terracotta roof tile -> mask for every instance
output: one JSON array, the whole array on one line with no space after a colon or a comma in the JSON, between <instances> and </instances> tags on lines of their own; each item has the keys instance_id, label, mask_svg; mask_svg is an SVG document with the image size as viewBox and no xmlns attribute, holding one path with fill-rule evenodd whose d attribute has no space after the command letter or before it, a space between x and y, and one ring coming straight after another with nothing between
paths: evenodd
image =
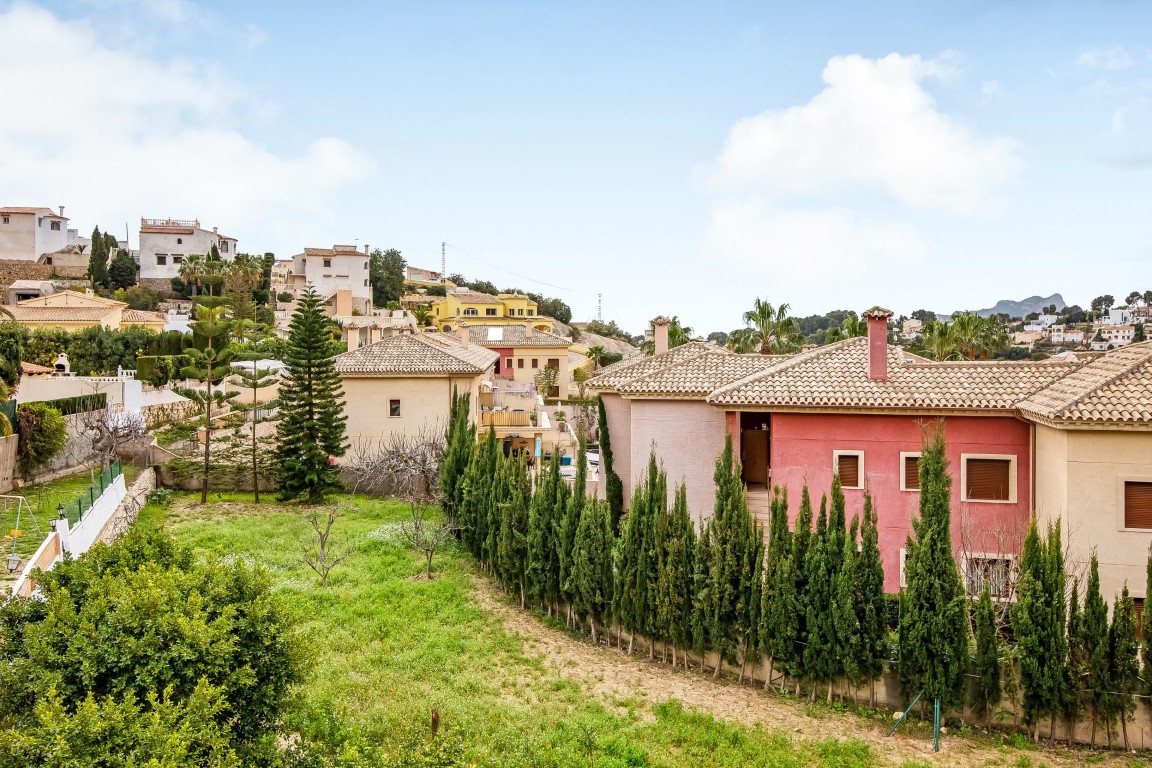
<instances>
[{"instance_id":1,"label":"terracotta roof tile","mask_svg":"<svg viewBox=\"0 0 1152 768\"><path fill-rule=\"evenodd\" d=\"M10 206L8 207L0 207L0 214L34 214L49 215L60 218L57 213L46 207Z\"/></svg>"},{"instance_id":2,"label":"terracotta roof tile","mask_svg":"<svg viewBox=\"0 0 1152 768\"><path fill-rule=\"evenodd\" d=\"M572 341L553 333L540 331L522 324L491 325L477 324L468 326L470 342L489 347L569 347Z\"/></svg>"},{"instance_id":3,"label":"terracotta roof tile","mask_svg":"<svg viewBox=\"0 0 1152 768\"><path fill-rule=\"evenodd\" d=\"M612 390L621 385L645 375L661 370L671 365L680 364L711 351L717 351L722 348L708 342L690 342L671 349L659 355L646 355L629 357L599 370L595 376L586 385L593 390Z\"/></svg>"},{"instance_id":4,"label":"terracotta roof tile","mask_svg":"<svg viewBox=\"0 0 1152 768\"><path fill-rule=\"evenodd\" d=\"M128 308L124 310L122 317L122 323L133 324L147 324L160 323L162 324L166 322L166 316L158 312L145 311Z\"/></svg>"},{"instance_id":5,"label":"terracotta roof tile","mask_svg":"<svg viewBox=\"0 0 1152 768\"><path fill-rule=\"evenodd\" d=\"M914 356L895 346L888 346L888 379L874 382L868 378L868 339L858 337L804 352L769 369L718 389L709 396L708 402L719 405L802 407L895 408L933 410L1014 410L1018 402L1076 369L1080 364L1072 362L990 361L936 362Z\"/></svg>"},{"instance_id":6,"label":"terracotta roof tile","mask_svg":"<svg viewBox=\"0 0 1152 768\"><path fill-rule=\"evenodd\" d=\"M79 307L28 306L17 304L6 307L16 322L102 322L119 309L111 306Z\"/></svg>"},{"instance_id":7,"label":"terracotta roof tile","mask_svg":"<svg viewBox=\"0 0 1152 768\"><path fill-rule=\"evenodd\" d=\"M32 375L56 373L54 368L37 364L26 361L21 361L21 369L22 373Z\"/></svg>"},{"instance_id":8,"label":"terracotta roof tile","mask_svg":"<svg viewBox=\"0 0 1152 768\"><path fill-rule=\"evenodd\" d=\"M476 291L454 291L450 294L462 303L481 304L495 304L502 305L504 302L497 296ZM447 297L435 297L435 301L445 301Z\"/></svg>"},{"instance_id":9,"label":"terracotta roof tile","mask_svg":"<svg viewBox=\"0 0 1152 768\"><path fill-rule=\"evenodd\" d=\"M715 349L681 362L669 364L661 368L643 373L617 386L615 391L630 395L680 395L702 397L721 386L767 369L791 357L786 355L737 354L723 349Z\"/></svg>"},{"instance_id":10,"label":"terracotta roof tile","mask_svg":"<svg viewBox=\"0 0 1152 768\"><path fill-rule=\"evenodd\" d=\"M353 376L386 376L454 374L478 375L485 372L499 358L497 353L476 345L463 346L449 335L430 333L400 334L340 355L335 358L335 368L340 373Z\"/></svg>"},{"instance_id":11,"label":"terracotta roof tile","mask_svg":"<svg viewBox=\"0 0 1152 768\"><path fill-rule=\"evenodd\" d=\"M1058 422L1152 424L1152 342L1126 346L1102 355L1032 395L1018 405L1022 415Z\"/></svg>"}]
</instances>

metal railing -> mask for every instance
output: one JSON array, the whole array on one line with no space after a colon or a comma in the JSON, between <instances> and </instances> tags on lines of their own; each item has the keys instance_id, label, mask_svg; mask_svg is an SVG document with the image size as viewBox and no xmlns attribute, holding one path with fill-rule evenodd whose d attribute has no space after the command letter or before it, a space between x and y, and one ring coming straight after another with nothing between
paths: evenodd
<instances>
[{"instance_id":1,"label":"metal railing","mask_svg":"<svg viewBox=\"0 0 1152 768\"><path fill-rule=\"evenodd\" d=\"M64 510L68 520L70 528L82 519L85 513L91 509L115 479L123 474L123 467L120 459L116 459L91 482L87 490L87 494L83 494L76 499L75 503L67 506Z\"/></svg>"}]
</instances>

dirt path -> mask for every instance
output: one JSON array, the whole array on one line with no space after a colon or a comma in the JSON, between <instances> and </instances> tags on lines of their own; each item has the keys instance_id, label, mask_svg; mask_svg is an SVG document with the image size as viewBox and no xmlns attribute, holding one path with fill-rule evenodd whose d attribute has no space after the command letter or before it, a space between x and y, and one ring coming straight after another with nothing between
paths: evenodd
<instances>
[{"instance_id":1,"label":"dirt path","mask_svg":"<svg viewBox=\"0 0 1152 768\"><path fill-rule=\"evenodd\" d=\"M583 690L611 708L621 708L620 701L629 699L650 705L676 698L688 709L709 714L724 721L753 724L792 733L793 737L816 740L851 737L869 744L881 765L899 765L907 761L922 761L937 765L972 767L1014 764L1019 756L1027 755L1031 765L1073 766L1082 764L1090 753L1103 766L1124 764L1123 753L1103 754L1054 748L1026 751L994 746L985 738L944 736L940 755L932 753L931 736L900 734L886 738L886 724L851 715L840 715L820 707L807 707L802 703L762 691L761 686L738 685L732 680L714 681L707 676L647 660L644 655L629 656L605 645L594 645L587 639L578 639L543 624L536 616L513 605L485 578L474 578L475 592L479 604L500 620L505 630L520 636L526 653L541 656L547 668L580 685Z\"/></svg>"}]
</instances>

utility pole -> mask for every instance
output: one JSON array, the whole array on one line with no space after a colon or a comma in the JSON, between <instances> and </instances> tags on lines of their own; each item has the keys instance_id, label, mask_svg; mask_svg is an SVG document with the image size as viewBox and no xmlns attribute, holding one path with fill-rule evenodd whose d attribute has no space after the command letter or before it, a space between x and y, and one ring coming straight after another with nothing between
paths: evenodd
<instances>
[{"instance_id":1,"label":"utility pole","mask_svg":"<svg viewBox=\"0 0 1152 768\"><path fill-rule=\"evenodd\" d=\"M442 240L442 260L441 281L443 284L446 280L446 243Z\"/></svg>"},{"instance_id":2,"label":"utility pole","mask_svg":"<svg viewBox=\"0 0 1152 768\"><path fill-rule=\"evenodd\" d=\"M597 293L598 301L597 318L598 322L602 322L602 293Z\"/></svg>"}]
</instances>

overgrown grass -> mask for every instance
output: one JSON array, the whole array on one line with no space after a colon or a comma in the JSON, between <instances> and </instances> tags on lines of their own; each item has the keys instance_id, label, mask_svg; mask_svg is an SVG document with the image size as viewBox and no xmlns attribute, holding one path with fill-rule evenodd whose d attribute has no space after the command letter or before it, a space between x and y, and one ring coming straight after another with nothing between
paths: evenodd
<instances>
[{"instance_id":1,"label":"overgrown grass","mask_svg":"<svg viewBox=\"0 0 1152 768\"><path fill-rule=\"evenodd\" d=\"M452 546L436 557L437 578L430 582L417 578L422 571L422 559L405 547L396 525L406 512L400 505L358 498L341 497L338 535L357 549L332 575L327 591L300 560L300 538L306 534L299 507L244 503L245 495L218 495L213 502L201 508L183 494L171 508L146 507L140 524L162 524L202 557L241 557L270 570L314 651L308 680L298 693L286 725L291 729L327 745L331 755L354 753L362 744L379 744L396 754L425 754L419 765L548 766L825 766L843 768L876 764L868 745L855 740L793 741L790 734L720 722L708 716L689 712L673 700L650 707L632 702L623 714L585 696L577 684L546 668L540 659L525 653L519 638L507 633L471 597L473 566L464 553ZM430 747L427 735L433 709L440 713L438 748Z\"/></svg>"}]
</instances>

